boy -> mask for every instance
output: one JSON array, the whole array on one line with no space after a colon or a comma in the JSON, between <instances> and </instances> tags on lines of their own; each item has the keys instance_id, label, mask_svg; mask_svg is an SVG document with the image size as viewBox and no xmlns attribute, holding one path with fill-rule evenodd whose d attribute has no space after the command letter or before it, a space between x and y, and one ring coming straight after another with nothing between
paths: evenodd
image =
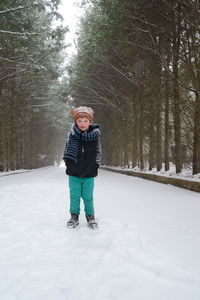
<instances>
[{"instance_id":1,"label":"boy","mask_svg":"<svg viewBox=\"0 0 200 300\"><path fill-rule=\"evenodd\" d=\"M101 157L101 147L99 139L100 130L98 124L92 124L94 112L90 107L80 106L70 111L74 119L74 123L72 125L71 130L68 134L63 158L66 166L66 174L69 175L70 203L70 208L71 218L67 223L67 227L74 228L79 225L80 203L81 196L83 200L86 218L89 228L94 229L98 226L95 220L93 200L94 179L97 175Z\"/></svg>"}]
</instances>

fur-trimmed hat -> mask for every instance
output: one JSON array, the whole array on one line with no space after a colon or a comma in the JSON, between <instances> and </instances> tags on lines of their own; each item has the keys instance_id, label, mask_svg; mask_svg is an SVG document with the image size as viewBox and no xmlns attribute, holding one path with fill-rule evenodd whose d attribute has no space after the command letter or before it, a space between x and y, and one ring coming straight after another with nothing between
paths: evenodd
<instances>
[{"instance_id":1,"label":"fur-trimmed hat","mask_svg":"<svg viewBox=\"0 0 200 300\"><path fill-rule=\"evenodd\" d=\"M91 122L93 119L94 112L92 108L84 106L80 106L80 107L75 108L70 111L70 112L73 117L75 122L80 118L88 118Z\"/></svg>"}]
</instances>

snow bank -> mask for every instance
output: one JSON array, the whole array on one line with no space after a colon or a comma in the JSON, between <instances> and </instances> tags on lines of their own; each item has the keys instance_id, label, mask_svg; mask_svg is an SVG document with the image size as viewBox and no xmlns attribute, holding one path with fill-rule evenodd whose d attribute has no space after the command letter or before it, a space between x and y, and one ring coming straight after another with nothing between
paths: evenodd
<instances>
[{"instance_id":1,"label":"snow bank","mask_svg":"<svg viewBox=\"0 0 200 300\"><path fill-rule=\"evenodd\" d=\"M114 170L119 170L128 171L139 172L143 174L151 174L160 176L164 176L174 178L185 180L188 180L196 182L200 182L200 173L196 174L192 174L192 169L190 168L183 168L180 173L176 173L175 166L174 164L170 164L170 169L167 171L164 170L164 164L161 170L159 171L158 172L156 168L153 168L150 172L147 168L143 171L142 171L137 167L134 168L118 167L103 165L101 166L107 168L108 167L113 169Z\"/></svg>"}]
</instances>

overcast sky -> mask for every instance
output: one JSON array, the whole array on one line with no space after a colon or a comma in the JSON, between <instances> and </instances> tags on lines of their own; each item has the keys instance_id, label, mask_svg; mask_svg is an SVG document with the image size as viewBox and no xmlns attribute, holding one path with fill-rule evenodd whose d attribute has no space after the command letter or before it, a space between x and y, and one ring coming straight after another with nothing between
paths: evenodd
<instances>
[{"instance_id":1,"label":"overcast sky","mask_svg":"<svg viewBox=\"0 0 200 300\"><path fill-rule=\"evenodd\" d=\"M79 18L83 13L83 11L84 9L77 5L79 4L83 1L81 0L62 0L62 5L60 5L59 11L63 17L64 19L63 25L67 25L69 28L70 32L66 34L67 43L71 43L72 45L72 47L68 48L68 52L70 56L75 50L74 41L76 38L75 32L76 32L78 20Z\"/></svg>"}]
</instances>

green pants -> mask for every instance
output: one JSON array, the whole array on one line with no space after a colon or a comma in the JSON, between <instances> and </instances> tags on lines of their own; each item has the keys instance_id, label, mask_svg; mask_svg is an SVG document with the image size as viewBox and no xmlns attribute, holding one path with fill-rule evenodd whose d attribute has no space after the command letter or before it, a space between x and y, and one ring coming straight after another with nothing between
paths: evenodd
<instances>
[{"instance_id":1,"label":"green pants","mask_svg":"<svg viewBox=\"0 0 200 300\"><path fill-rule=\"evenodd\" d=\"M82 198L84 202L85 214L88 215L94 215L93 197L94 183L94 177L85 178L81 178L73 176L69 176L69 180L70 198L70 213L79 215L80 213L80 199Z\"/></svg>"}]
</instances>

